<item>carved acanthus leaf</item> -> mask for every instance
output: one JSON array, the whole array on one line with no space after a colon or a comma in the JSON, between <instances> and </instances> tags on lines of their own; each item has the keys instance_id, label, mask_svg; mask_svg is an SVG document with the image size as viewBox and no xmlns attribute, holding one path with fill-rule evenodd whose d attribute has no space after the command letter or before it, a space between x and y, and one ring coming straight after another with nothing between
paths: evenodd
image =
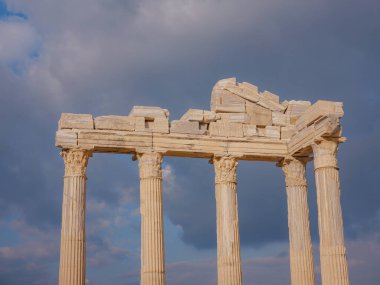
<instances>
[{"instance_id":1,"label":"carved acanthus leaf","mask_svg":"<svg viewBox=\"0 0 380 285\"><path fill-rule=\"evenodd\" d=\"M292 160L285 162L282 167L283 171L285 175L286 186L288 187L301 186L307 186L306 175L306 168L305 170L306 161L301 161L296 159L292 159Z\"/></svg>"},{"instance_id":2,"label":"carved acanthus leaf","mask_svg":"<svg viewBox=\"0 0 380 285\"><path fill-rule=\"evenodd\" d=\"M215 183L228 183L226 182L236 183L236 171L238 163L237 159L233 157L215 157L213 160L215 171Z\"/></svg>"},{"instance_id":3,"label":"carved acanthus leaf","mask_svg":"<svg viewBox=\"0 0 380 285\"><path fill-rule=\"evenodd\" d=\"M91 151L79 149L69 149L67 150L63 150L61 153L65 163L65 176L85 176L89 157L93 156L92 155Z\"/></svg>"},{"instance_id":4,"label":"carved acanthus leaf","mask_svg":"<svg viewBox=\"0 0 380 285\"><path fill-rule=\"evenodd\" d=\"M338 168L338 164L337 162L336 155L338 147L338 142L334 140L323 140L323 141L316 143L312 145L314 156L314 169L316 170L320 168L329 167Z\"/></svg>"},{"instance_id":5,"label":"carved acanthus leaf","mask_svg":"<svg viewBox=\"0 0 380 285\"><path fill-rule=\"evenodd\" d=\"M161 164L162 166L163 155L160 153L152 152L148 152L146 153L141 153L137 154L137 157L139 161L139 169L140 179L149 178L162 178L162 171Z\"/></svg>"}]
</instances>

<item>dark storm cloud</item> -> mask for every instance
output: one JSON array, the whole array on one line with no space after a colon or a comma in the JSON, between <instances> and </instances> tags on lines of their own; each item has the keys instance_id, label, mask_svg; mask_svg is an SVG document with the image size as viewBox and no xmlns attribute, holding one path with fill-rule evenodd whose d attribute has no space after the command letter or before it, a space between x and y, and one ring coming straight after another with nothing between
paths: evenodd
<instances>
[{"instance_id":1,"label":"dark storm cloud","mask_svg":"<svg viewBox=\"0 0 380 285\"><path fill-rule=\"evenodd\" d=\"M376 190L376 176L377 162L380 157L377 147L380 120L376 116L380 98L374 93L379 91L379 63L378 46L380 42L378 37L379 27L375 12L380 4L368 1L361 5L351 2L315 5L319 9L308 9L304 3L299 9L289 7L273 19L269 30L263 25L262 33L258 34L254 26L252 34L240 34L236 32L223 48L218 49L215 56L219 56L219 61L215 62L216 73L220 74L219 78L236 74L241 81L246 80L259 84L259 88L265 88L282 95L282 99L301 99L313 101L320 99L344 101L346 113L343 120L344 134L349 137L347 144L341 146L339 154L342 180L342 204L348 238L363 234L363 231L379 232L378 208L380 196ZM240 227L243 244L258 245L266 241L287 240L286 201L282 174L278 171L252 164L244 167L244 174L239 177L239 195ZM214 239L212 235L204 235L202 230L191 224L186 215L181 223L178 216L174 213L172 219L184 226L184 237L187 242L191 239L198 247L206 238ZM309 190L313 239L317 238L316 208L314 178L309 167ZM215 241L206 243L215 246ZM247 189L253 189L248 196ZM203 233L195 235L198 230ZM216 223L209 221L210 226Z\"/></svg>"},{"instance_id":2,"label":"dark storm cloud","mask_svg":"<svg viewBox=\"0 0 380 285\"><path fill-rule=\"evenodd\" d=\"M207 248L214 247L216 239L215 210L215 204L213 180L213 165L210 165L206 159L199 160L177 159L168 158L164 160L170 163L176 171L172 174L175 175L176 182L172 190L164 196L165 208L165 212L174 224L180 225L183 229L183 240L187 243L192 244L199 248Z\"/></svg>"},{"instance_id":3,"label":"dark storm cloud","mask_svg":"<svg viewBox=\"0 0 380 285\"><path fill-rule=\"evenodd\" d=\"M45 110L43 106L28 96L26 90L17 86L18 79L12 80L10 77L8 82L0 86L0 93L4 95L0 96L0 109L2 122L0 129L2 136L0 143L0 174L2 183L0 200L1 208L0 213L4 219L13 210L21 211L28 222L36 226L57 224L59 217L59 192L48 187L51 179L58 179L61 175L53 166L55 161L50 156L56 151L50 143L54 137L50 130L55 127L55 123L51 124L51 120L44 120L52 117L49 111ZM1 72L3 79L8 77L5 72ZM57 187L61 186L61 182L55 182ZM57 168L61 170L62 166Z\"/></svg>"}]
</instances>

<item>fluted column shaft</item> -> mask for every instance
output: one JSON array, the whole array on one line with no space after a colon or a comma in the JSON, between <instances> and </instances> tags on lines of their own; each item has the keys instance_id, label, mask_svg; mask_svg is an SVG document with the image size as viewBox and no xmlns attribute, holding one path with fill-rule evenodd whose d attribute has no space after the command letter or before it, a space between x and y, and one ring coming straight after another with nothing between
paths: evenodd
<instances>
[{"instance_id":1,"label":"fluted column shaft","mask_svg":"<svg viewBox=\"0 0 380 285\"><path fill-rule=\"evenodd\" d=\"M90 151L82 150L63 150L62 154L65 164L64 191L63 190L62 213L61 240L60 255L59 285L85 285L86 259L85 213L86 203L86 171L88 159L91 155Z\"/></svg>"},{"instance_id":2,"label":"fluted column shaft","mask_svg":"<svg viewBox=\"0 0 380 285\"><path fill-rule=\"evenodd\" d=\"M307 197L307 185L305 173L306 173L305 168L306 162L294 159L284 163L282 167L285 175L287 196L288 212L288 221L290 248L290 259L291 281L291 285L315 285L315 280L312 247L310 234L309 215L309 211Z\"/></svg>"},{"instance_id":3,"label":"fluted column shaft","mask_svg":"<svg viewBox=\"0 0 380 285\"><path fill-rule=\"evenodd\" d=\"M228 157L216 157L213 162L215 169L215 181L216 203L217 229L217 244L218 266L218 285L242 285L242 279L241 262L240 251L239 223L238 221L238 206L236 186L236 170L238 162L237 162L236 158Z\"/></svg>"},{"instance_id":4,"label":"fluted column shaft","mask_svg":"<svg viewBox=\"0 0 380 285\"><path fill-rule=\"evenodd\" d=\"M336 157L338 143L335 141L323 141L313 146L315 175L317 192L318 217L320 244L320 254L322 282L323 285L346 285L350 284L347 266L346 250L343 231L342 213L340 199L340 186L339 175Z\"/></svg>"},{"instance_id":5,"label":"fluted column shaft","mask_svg":"<svg viewBox=\"0 0 380 285\"><path fill-rule=\"evenodd\" d=\"M164 243L163 211L162 200L162 169L161 171L162 155L159 153L143 153L137 155L139 162L140 184L140 201L141 223L141 285L165 285L165 266Z\"/></svg>"}]
</instances>

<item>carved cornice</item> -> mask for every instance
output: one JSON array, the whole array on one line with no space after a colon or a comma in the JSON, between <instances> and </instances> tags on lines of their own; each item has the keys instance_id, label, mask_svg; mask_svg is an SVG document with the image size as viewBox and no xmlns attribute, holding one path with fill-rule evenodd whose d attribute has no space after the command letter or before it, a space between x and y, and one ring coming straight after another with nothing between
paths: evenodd
<instances>
[{"instance_id":1,"label":"carved cornice","mask_svg":"<svg viewBox=\"0 0 380 285\"><path fill-rule=\"evenodd\" d=\"M288 187L303 186L307 186L306 175L306 160L300 160L293 158L295 159L286 160L282 165L282 169L285 175L286 186Z\"/></svg>"},{"instance_id":2,"label":"carved cornice","mask_svg":"<svg viewBox=\"0 0 380 285\"><path fill-rule=\"evenodd\" d=\"M140 179L153 178L162 178L162 164L163 156L161 153L155 152L149 152L145 153L139 153L136 155L139 162L139 169Z\"/></svg>"},{"instance_id":3,"label":"carved cornice","mask_svg":"<svg viewBox=\"0 0 380 285\"><path fill-rule=\"evenodd\" d=\"M312 145L314 156L314 169L317 170L317 169L329 167L334 168L338 168L338 164L337 162L336 155L338 147L338 141L334 140L324 140L317 142Z\"/></svg>"},{"instance_id":4,"label":"carved cornice","mask_svg":"<svg viewBox=\"0 0 380 285\"><path fill-rule=\"evenodd\" d=\"M229 182L232 183L236 183L236 171L238 163L237 158L233 157L229 157L228 156L224 157L214 157L213 162L215 170L215 183L225 183Z\"/></svg>"},{"instance_id":5,"label":"carved cornice","mask_svg":"<svg viewBox=\"0 0 380 285\"><path fill-rule=\"evenodd\" d=\"M86 176L86 171L89 157L93 156L92 155L92 152L87 150L79 149L67 149L69 150L64 150L61 152L61 156L63 157L65 165L65 176Z\"/></svg>"}]
</instances>

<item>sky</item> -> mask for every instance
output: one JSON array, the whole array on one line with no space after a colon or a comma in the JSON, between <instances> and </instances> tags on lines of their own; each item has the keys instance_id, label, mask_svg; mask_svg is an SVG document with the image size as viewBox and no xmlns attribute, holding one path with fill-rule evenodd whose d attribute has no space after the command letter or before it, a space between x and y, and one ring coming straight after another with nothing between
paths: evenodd
<instances>
[{"instance_id":1,"label":"sky","mask_svg":"<svg viewBox=\"0 0 380 285\"><path fill-rule=\"evenodd\" d=\"M351 284L379 285L380 279L380 192L378 184L380 148L380 1L322 0L316 1L282 0L130 0L36 0L32 1L0 0L0 285L39 285L58 284L59 247L63 182L63 161L55 144L55 133L61 112L101 115L127 115L134 105L159 106L170 110L170 120L177 119L189 108L209 109L211 89L218 80L231 77L257 85L260 90L268 90L284 99L316 101L320 99L344 102L345 115L341 122L347 142L341 145L338 154L342 193L342 206ZM96 154L89 160L87 192L87 283L91 285L139 285L140 227L138 166L129 155ZM165 157L163 165L165 252L168 285L217 284L215 207L213 166L206 160ZM243 161L238 166L238 198L244 285L289 285L289 250L285 184L282 171L272 163ZM313 165L309 163L307 169L311 229L317 284L320 284L316 198Z\"/></svg>"}]
</instances>

